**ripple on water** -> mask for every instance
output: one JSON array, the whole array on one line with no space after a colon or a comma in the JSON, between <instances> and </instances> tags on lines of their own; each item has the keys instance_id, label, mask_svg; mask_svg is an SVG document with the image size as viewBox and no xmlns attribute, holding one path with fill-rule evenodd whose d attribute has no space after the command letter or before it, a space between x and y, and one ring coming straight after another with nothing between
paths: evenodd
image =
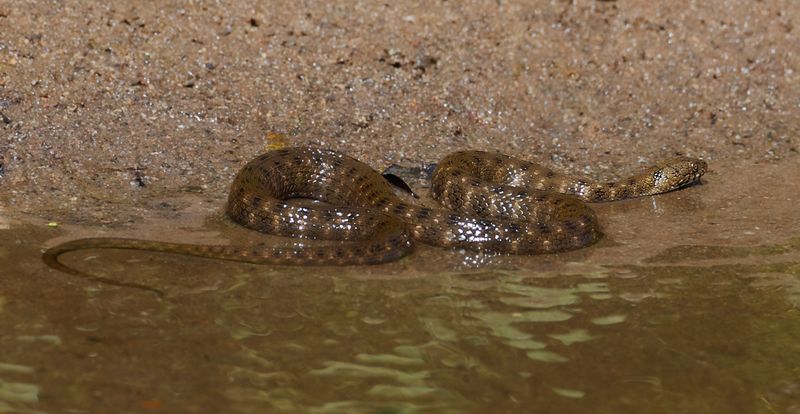
<instances>
[{"instance_id":1,"label":"ripple on water","mask_svg":"<svg viewBox=\"0 0 800 414\"><path fill-rule=\"evenodd\" d=\"M24 407L28 404L38 402L40 390L39 386L31 383L7 381L0 377L0 412L6 413L21 412L25 411ZM5 373L17 376L35 374L34 367L10 363L0 363L0 373Z\"/></svg>"}]
</instances>

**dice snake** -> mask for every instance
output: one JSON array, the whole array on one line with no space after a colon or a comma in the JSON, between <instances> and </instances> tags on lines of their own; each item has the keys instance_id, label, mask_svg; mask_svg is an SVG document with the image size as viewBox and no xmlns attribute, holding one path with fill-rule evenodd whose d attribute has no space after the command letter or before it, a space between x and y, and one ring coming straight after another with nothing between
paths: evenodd
<instances>
[{"instance_id":1,"label":"dice snake","mask_svg":"<svg viewBox=\"0 0 800 414\"><path fill-rule=\"evenodd\" d=\"M303 146L273 150L254 158L239 171L232 183L225 210L227 217L244 227L264 233L293 238L291 242L277 245L203 245L119 238L91 238L69 241L50 248L43 255L44 262L55 269L74 274L86 275L61 263L58 256L71 251L96 248L131 249L173 253L244 262L286 265L351 265L383 263L401 258L412 250L414 240L437 246L518 254L535 254L561 252L589 246L602 238L602 233L594 212L586 203L612 201L657 194L679 189L697 181L708 169L703 160L685 157L670 158L626 179L608 182L558 173L541 165L499 153L479 151L460 151L448 155L439 162L431 177L431 194L443 207L432 208L404 201L381 175L368 165L337 151Z\"/></svg>"}]
</instances>

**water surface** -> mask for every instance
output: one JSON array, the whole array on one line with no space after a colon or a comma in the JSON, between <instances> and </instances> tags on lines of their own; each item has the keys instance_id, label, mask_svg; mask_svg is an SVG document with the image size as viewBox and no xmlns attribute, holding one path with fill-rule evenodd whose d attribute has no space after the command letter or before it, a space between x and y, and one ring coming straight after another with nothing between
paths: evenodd
<instances>
[{"instance_id":1,"label":"water surface","mask_svg":"<svg viewBox=\"0 0 800 414\"><path fill-rule=\"evenodd\" d=\"M800 237L796 209L800 187L800 171L787 165L753 165L748 176L732 174L733 168L715 167L701 185L667 195L596 206L607 236L598 246L566 254L532 257L485 256L420 246L413 255L393 264L365 267L276 267L232 263L144 252L99 250L70 253L63 260L92 274L158 287L166 296L94 282L49 270L39 261L42 249L59 241L96 234L214 243L248 236L206 210L187 208L173 220L154 219L122 229L99 229L18 216L6 205L0 213L0 412L299 412L322 413L508 412L609 413L740 412L755 413L800 412Z\"/></svg>"}]
</instances>

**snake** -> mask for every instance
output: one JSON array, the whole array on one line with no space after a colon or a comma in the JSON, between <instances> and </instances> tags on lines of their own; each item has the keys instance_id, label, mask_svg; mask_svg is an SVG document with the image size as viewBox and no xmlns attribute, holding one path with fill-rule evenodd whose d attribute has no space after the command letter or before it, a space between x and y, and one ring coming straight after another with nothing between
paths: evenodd
<instances>
[{"instance_id":1,"label":"snake","mask_svg":"<svg viewBox=\"0 0 800 414\"><path fill-rule=\"evenodd\" d=\"M528 255L562 252L590 246L602 238L602 231L594 212L587 203L613 201L658 194L680 189L696 182L707 170L706 161L688 157L669 158L623 180L605 181L559 173L542 165L500 153L471 150L454 152L444 157L433 172L430 185L431 195L442 207L429 207L403 200L383 176L367 164L338 151L308 146L296 146L269 151L249 161L236 175L231 185L225 209L226 216L241 226L264 233L292 238L290 242L277 245L205 245L122 238L98 237L68 241L50 248L43 253L43 261L52 268L71 274L86 275L58 261L61 255L72 251L97 248L128 249L171 253L242 262L282 265L356 265L384 263L399 259L411 252L415 241L440 247ZM97 281L140 288L144 286L94 277Z\"/></svg>"}]
</instances>

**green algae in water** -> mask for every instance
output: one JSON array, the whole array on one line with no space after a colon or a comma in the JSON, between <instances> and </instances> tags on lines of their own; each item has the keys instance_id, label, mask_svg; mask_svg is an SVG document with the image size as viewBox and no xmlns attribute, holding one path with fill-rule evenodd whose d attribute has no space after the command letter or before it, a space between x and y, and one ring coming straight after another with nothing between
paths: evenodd
<instances>
[{"instance_id":1,"label":"green algae in water","mask_svg":"<svg viewBox=\"0 0 800 414\"><path fill-rule=\"evenodd\" d=\"M444 366L451 368L467 369L472 370L477 368L482 368L482 367L477 359L458 354L451 354L441 358L440 361ZM484 371L481 369L477 370L480 371Z\"/></svg>"},{"instance_id":2,"label":"green algae in water","mask_svg":"<svg viewBox=\"0 0 800 414\"><path fill-rule=\"evenodd\" d=\"M44 342L53 345L61 345L62 343L61 339L56 335L43 335L35 336L27 335L23 335L16 338L18 341L27 342Z\"/></svg>"},{"instance_id":3,"label":"green algae in water","mask_svg":"<svg viewBox=\"0 0 800 414\"><path fill-rule=\"evenodd\" d=\"M521 296L507 296L501 297L500 301L509 305L528 308L543 309L564 306L573 305L580 302L580 294L588 294L590 298L594 299L603 300L612 298L608 284L603 282L596 282L580 283L574 288L547 288L506 282L501 285L501 291L507 293L513 293Z\"/></svg>"},{"instance_id":4,"label":"green algae in water","mask_svg":"<svg viewBox=\"0 0 800 414\"><path fill-rule=\"evenodd\" d=\"M440 320L432 318L420 318L420 321L424 327L432 336L441 341L450 342L454 341L458 339L456 332L446 327Z\"/></svg>"},{"instance_id":5,"label":"green algae in water","mask_svg":"<svg viewBox=\"0 0 800 414\"><path fill-rule=\"evenodd\" d=\"M593 282L591 283L581 283L577 285L576 290L582 293L608 293L610 290L608 284L604 282Z\"/></svg>"},{"instance_id":6,"label":"green algae in water","mask_svg":"<svg viewBox=\"0 0 800 414\"><path fill-rule=\"evenodd\" d=\"M598 293L594 294L590 294L589 297L594 300L605 300L612 299L614 295L609 294Z\"/></svg>"},{"instance_id":7,"label":"green algae in water","mask_svg":"<svg viewBox=\"0 0 800 414\"><path fill-rule=\"evenodd\" d=\"M576 304L580 299L573 289L546 288L534 286L522 285L511 283L502 283L500 292L519 294L523 297L501 297L501 302L511 305L529 308L537 308L541 309Z\"/></svg>"},{"instance_id":8,"label":"green algae in water","mask_svg":"<svg viewBox=\"0 0 800 414\"><path fill-rule=\"evenodd\" d=\"M246 360L248 365L255 365L262 368L269 369L274 369L275 363L267 359L262 357L259 352L250 348L244 347L241 351L237 352L238 357L243 358L241 359Z\"/></svg>"},{"instance_id":9,"label":"green algae in water","mask_svg":"<svg viewBox=\"0 0 800 414\"><path fill-rule=\"evenodd\" d=\"M255 384L267 384L267 381L277 378L285 379L286 374L282 372L262 372L247 368L235 366L230 368L227 374L232 380L240 379L245 379L249 382Z\"/></svg>"},{"instance_id":10,"label":"green algae in water","mask_svg":"<svg viewBox=\"0 0 800 414\"><path fill-rule=\"evenodd\" d=\"M394 347L394 350L396 354L412 359L422 360L422 352L418 346L410 345L402 345Z\"/></svg>"},{"instance_id":11,"label":"green algae in water","mask_svg":"<svg viewBox=\"0 0 800 414\"><path fill-rule=\"evenodd\" d=\"M421 411L424 407L410 403L385 403L378 405L374 403L370 404L357 401L339 401L335 402L326 403L322 406L313 408L308 411L313 414L335 414L344 413L344 414L368 412L378 414L413 414Z\"/></svg>"},{"instance_id":12,"label":"green algae in water","mask_svg":"<svg viewBox=\"0 0 800 414\"><path fill-rule=\"evenodd\" d=\"M435 388L424 386L399 386L380 384L373 387L366 393L370 395L391 398L417 398L429 395L437 391L437 389Z\"/></svg>"},{"instance_id":13,"label":"green algae in water","mask_svg":"<svg viewBox=\"0 0 800 414\"><path fill-rule=\"evenodd\" d=\"M609 274L609 270L601 265L594 264L583 262L567 262L565 265L566 269L560 272L559 275L578 276L590 279L596 279L607 278Z\"/></svg>"},{"instance_id":14,"label":"green algae in water","mask_svg":"<svg viewBox=\"0 0 800 414\"><path fill-rule=\"evenodd\" d=\"M33 384L13 382L7 382L0 379L0 401L13 402L21 402L30 403L39 401L38 397L39 387Z\"/></svg>"},{"instance_id":15,"label":"green algae in water","mask_svg":"<svg viewBox=\"0 0 800 414\"><path fill-rule=\"evenodd\" d=\"M550 351L542 350L535 350L527 352L527 356L531 359L543 362L556 363L563 363L569 361L569 359L556 353Z\"/></svg>"},{"instance_id":16,"label":"green algae in water","mask_svg":"<svg viewBox=\"0 0 800 414\"><path fill-rule=\"evenodd\" d=\"M602 317L599 317L591 319L591 322L597 325L608 325L617 324L625 321L627 316L620 314L616 314L614 315L610 315Z\"/></svg>"},{"instance_id":17,"label":"green algae in water","mask_svg":"<svg viewBox=\"0 0 800 414\"><path fill-rule=\"evenodd\" d=\"M424 360L421 358L412 358L390 354L357 354L355 359L360 362L370 364L375 364L402 365L406 366L411 365L420 365L424 364Z\"/></svg>"},{"instance_id":18,"label":"green algae in water","mask_svg":"<svg viewBox=\"0 0 800 414\"><path fill-rule=\"evenodd\" d=\"M585 342L596 338L590 334L587 330L583 329L577 329L561 334L553 334L547 335L550 337L559 341L568 346L574 343Z\"/></svg>"},{"instance_id":19,"label":"green algae in water","mask_svg":"<svg viewBox=\"0 0 800 414\"><path fill-rule=\"evenodd\" d=\"M268 387L264 384L256 386L246 387L232 386L223 391L225 398L231 401L249 404L256 402L261 402L268 406L272 409L264 411L271 412L275 411L282 412L301 412L297 402L301 398L302 394L297 391L283 387Z\"/></svg>"},{"instance_id":20,"label":"green algae in water","mask_svg":"<svg viewBox=\"0 0 800 414\"><path fill-rule=\"evenodd\" d=\"M271 335L272 331L270 330L263 332L256 332L253 328L242 323L239 327L232 328L231 333L232 337L236 339L242 339L250 337L257 336L263 337Z\"/></svg>"},{"instance_id":21,"label":"green algae in water","mask_svg":"<svg viewBox=\"0 0 800 414\"><path fill-rule=\"evenodd\" d=\"M430 375L428 371L421 371L409 373L396 369L381 367L375 367L344 362L336 361L328 361L325 368L310 371L311 375L328 376L339 376L363 378L390 378L404 384L418 384Z\"/></svg>"},{"instance_id":22,"label":"green algae in water","mask_svg":"<svg viewBox=\"0 0 800 414\"><path fill-rule=\"evenodd\" d=\"M512 347L520 349L531 350L543 349L546 348L546 344L542 342L537 341L530 339L520 339L518 340L512 340L506 341L506 344Z\"/></svg>"},{"instance_id":23,"label":"green algae in water","mask_svg":"<svg viewBox=\"0 0 800 414\"><path fill-rule=\"evenodd\" d=\"M550 310L546 311L530 311L509 313L493 312L479 312L474 314L475 317L491 325L502 325L511 323L532 322L560 322L570 319L573 315L567 312L559 310Z\"/></svg>"},{"instance_id":24,"label":"green algae in water","mask_svg":"<svg viewBox=\"0 0 800 414\"><path fill-rule=\"evenodd\" d=\"M7 363L0 363L0 372L24 373L33 373L35 368L28 366L15 364Z\"/></svg>"},{"instance_id":25,"label":"green algae in water","mask_svg":"<svg viewBox=\"0 0 800 414\"><path fill-rule=\"evenodd\" d=\"M500 280L520 281L523 277L506 271L495 270L490 272L470 273L452 275L447 285L470 291L477 291L496 290Z\"/></svg>"},{"instance_id":26,"label":"green algae in water","mask_svg":"<svg viewBox=\"0 0 800 414\"><path fill-rule=\"evenodd\" d=\"M262 332L257 332L258 329L241 322L237 323L233 326L228 326L225 320L221 318L215 319L215 323L219 326L227 328L230 336L236 340L240 340L252 337L263 337L271 335L272 331L270 330L266 330Z\"/></svg>"},{"instance_id":27,"label":"green algae in water","mask_svg":"<svg viewBox=\"0 0 800 414\"><path fill-rule=\"evenodd\" d=\"M532 337L533 336L512 326L510 324L521 321L516 320L509 315L495 312L488 312L476 316L485 323L487 327L491 329L493 334L498 337L508 340L524 340Z\"/></svg>"},{"instance_id":28,"label":"green algae in water","mask_svg":"<svg viewBox=\"0 0 800 414\"><path fill-rule=\"evenodd\" d=\"M569 389L563 388L553 387L552 389L555 394L565 397L579 399L585 397L585 392L578 390Z\"/></svg>"},{"instance_id":29,"label":"green algae in water","mask_svg":"<svg viewBox=\"0 0 800 414\"><path fill-rule=\"evenodd\" d=\"M457 301L455 305L459 308L483 309L487 309L487 305L479 300L470 299L468 300L461 300Z\"/></svg>"},{"instance_id":30,"label":"green algae in water","mask_svg":"<svg viewBox=\"0 0 800 414\"><path fill-rule=\"evenodd\" d=\"M508 345L520 349L540 349L545 347L544 343L534 340L532 335L512 326L512 324L524 322L557 322L570 319L573 315L559 310L550 310L548 311L532 311L516 313L484 312L477 313L473 316L483 322L485 326L491 329L493 335L501 340Z\"/></svg>"},{"instance_id":31,"label":"green algae in water","mask_svg":"<svg viewBox=\"0 0 800 414\"><path fill-rule=\"evenodd\" d=\"M361 321L369 325L377 325L382 324L386 322L386 319L380 318L368 317L364 317Z\"/></svg>"}]
</instances>

